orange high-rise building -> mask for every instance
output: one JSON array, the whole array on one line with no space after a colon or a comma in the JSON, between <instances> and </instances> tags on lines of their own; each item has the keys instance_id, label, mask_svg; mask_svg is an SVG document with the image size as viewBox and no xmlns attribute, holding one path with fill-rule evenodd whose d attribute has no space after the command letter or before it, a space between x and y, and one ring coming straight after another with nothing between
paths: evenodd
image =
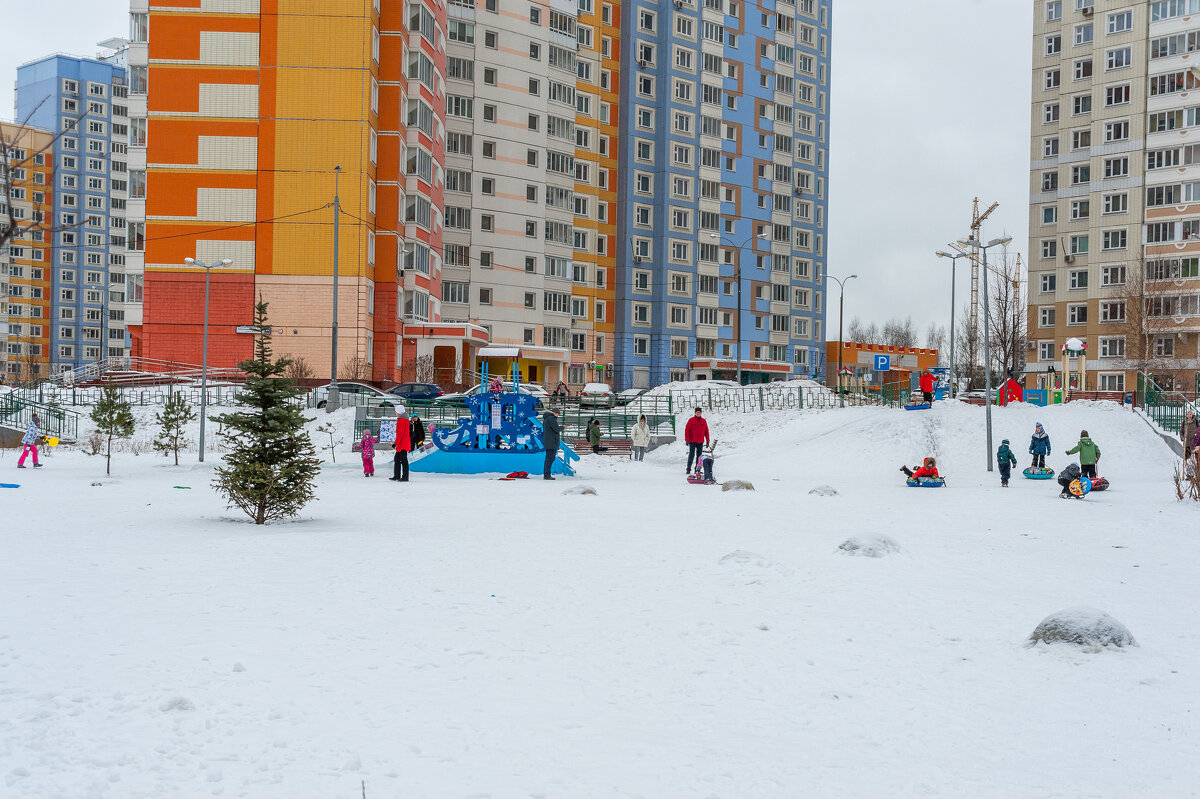
<instances>
[{"instance_id":1,"label":"orange high-rise building","mask_svg":"<svg viewBox=\"0 0 1200 799\"><path fill-rule=\"evenodd\" d=\"M253 337L237 331L253 321L253 303L266 300L275 353L305 359L318 377L330 375L334 266L333 237L335 178L341 209L338 255L338 377L397 381L422 358L454 371L470 365L472 348L486 342L487 332L475 324L438 324L442 255L440 214L445 140L443 83L407 80L406 61L419 51L444 71L446 6L428 2L409 20L405 4L372 0L233 0L197 6L196 0L164 0L147 11L146 41L131 43L131 171L145 170L145 301L142 325L132 326L133 355L175 362L200 363L204 306L204 270L184 263L189 256L207 264L229 258L232 264L211 269L208 363L226 367L250 356ZM406 327L420 331L406 353L402 347ZM137 227L136 208L130 205L131 230Z\"/></svg>"},{"instance_id":2,"label":"orange high-rise building","mask_svg":"<svg viewBox=\"0 0 1200 799\"><path fill-rule=\"evenodd\" d=\"M27 381L49 374L50 352L51 301L53 258L53 215L52 195L54 183L53 133L25 126L0 122L0 134L9 147L7 157L0 151L0 223L7 223L10 204L19 232L0 253L0 318L5 324L0 334L3 350L0 354L0 369L8 381Z\"/></svg>"}]
</instances>

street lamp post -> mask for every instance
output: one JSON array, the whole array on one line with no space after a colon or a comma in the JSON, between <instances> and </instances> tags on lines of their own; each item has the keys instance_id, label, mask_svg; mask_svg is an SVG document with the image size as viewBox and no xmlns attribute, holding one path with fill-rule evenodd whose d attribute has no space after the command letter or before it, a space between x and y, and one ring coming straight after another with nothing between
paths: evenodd
<instances>
[{"instance_id":1,"label":"street lamp post","mask_svg":"<svg viewBox=\"0 0 1200 799\"><path fill-rule=\"evenodd\" d=\"M952 258L952 304L950 320L950 395L952 399L955 395L956 391L955 350L954 344L955 328L954 318L955 310L955 283L957 259L970 256L966 253L952 253L940 250L935 253L940 258Z\"/></svg>"},{"instance_id":2,"label":"street lamp post","mask_svg":"<svg viewBox=\"0 0 1200 799\"><path fill-rule=\"evenodd\" d=\"M839 303L838 369L837 376L838 391L840 400L840 407L844 407L844 393L842 386L843 350L844 350L842 334L844 311L844 283L849 280L857 278L856 273L841 279L840 279L826 273L826 277L837 282L840 288Z\"/></svg>"},{"instance_id":3,"label":"street lamp post","mask_svg":"<svg viewBox=\"0 0 1200 799\"><path fill-rule=\"evenodd\" d=\"M339 230L340 204L338 188L341 166L334 167L335 181L335 191L333 203L333 242L332 283L333 287L332 310L331 375L326 402L326 412L330 413L338 409L340 402L340 394L337 381L338 302L339 264Z\"/></svg>"},{"instance_id":4,"label":"street lamp post","mask_svg":"<svg viewBox=\"0 0 1200 799\"><path fill-rule=\"evenodd\" d=\"M746 239L740 244L736 246L738 253L735 266L736 302L737 307L736 320L736 379L738 384L742 385L742 331L741 308L741 278L740 274L741 250L748 244L755 240L769 241L770 237L764 230ZM733 242L721 237L716 233L709 233L710 238L729 244Z\"/></svg>"},{"instance_id":5,"label":"street lamp post","mask_svg":"<svg viewBox=\"0 0 1200 799\"><path fill-rule=\"evenodd\" d=\"M213 268L220 266L227 266L233 263L230 259L205 263L189 257L184 262L190 266L203 268L205 272L205 293L203 318L201 399L200 406L199 461L204 463L205 449L205 431L207 396L207 351L210 287L210 275Z\"/></svg>"},{"instance_id":6,"label":"street lamp post","mask_svg":"<svg viewBox=\"0 0 1200 799\"><path fill-rule=\"evenodd\" d=\"M990 317L989 308L990 304L987 281L987 249L996 246L1004 246L1011 242L1011 236L1006 236L1001 238L993 239L985 245L972 238L958 243L962 247L969 247L981 250L983 257L983 285L984 307L985 382L986 448L987 468L989 472L993 471L992 444L992 420L991 416L992 398L991 366L990 355Z\"/></svg>"}]
</instances>

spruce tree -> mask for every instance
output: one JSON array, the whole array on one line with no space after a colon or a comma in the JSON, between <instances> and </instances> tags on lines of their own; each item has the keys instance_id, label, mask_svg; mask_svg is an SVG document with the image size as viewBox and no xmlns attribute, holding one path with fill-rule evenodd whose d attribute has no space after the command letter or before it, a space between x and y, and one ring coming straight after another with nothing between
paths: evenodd
<instances>
[{"instance_id":1,"label":"spruce tree","mask_svg":"<svg viewBox=\"0 0 1200 799\"><path fill-rule=\"evenodd\" d=\"M255 336L255 357L238 365L249 376L236 401L247 409L211 418L224 425L231 449L224 458L225 465L217 468L213 486L226 497L229 507L238 507L260 525L272 520L295 516L313 497L313 484L321 466L304 425L307 421L295 399L301 392L284 375L291 361L284 359L273 361L269 333ZM268 331L267 304L260 299L255 308L255 325Z\"/></svg>"},{"instance_id":2,"label":"spruce tree","mask_svg":"<svg viewBox=\"0 0 1200 799\"><path fill-rule=\"evenodd\" d=\"M99 433L106 437L106 475L111 474L111 455L113 438L130 438L134 432L134 421L130 404L115 387L109 386L104 389L90 416Z\"/></svg>"},{"instance_id":3,"label":"spruce tree","mask_svg":"<svg viewBox=\"0 0 1200 799\"><path fill-rule=\"evenodd\" d=\"M155 421L160 427L159 437L152 441L152 448L165 455L173 453L175 458L175 465L179 465L179 451L183 445L186 426L197 419L197 414L181 392L171 392L161 411L156 414Z\"/></svg>"}]
</instances>

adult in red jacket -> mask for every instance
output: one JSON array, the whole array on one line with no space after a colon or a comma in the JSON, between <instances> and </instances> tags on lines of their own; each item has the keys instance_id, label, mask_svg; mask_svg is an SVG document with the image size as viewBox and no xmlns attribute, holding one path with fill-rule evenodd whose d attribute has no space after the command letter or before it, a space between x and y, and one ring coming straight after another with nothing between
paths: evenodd
<instances>
[{"instance_id":1,"label":"adult in red jacket","mask_svg":"<svg viewBox=\"0 0 1200 799\"><path fill-rule=\"evenodd\" d=\"M924 403L932 404L934 396L934 389L936 382L936 377L931 373L929 369L925 369L922 373L919 379L919 384L923 397Z\"/></svg>"},{"instance_id":2,"label":"adult in red jacket","mask_svg":"<svg viewBox=\"0 0 1200 799\"><path fill-rule=\"evenodd\" d=\"M410 422L406 408L400 405L397 409L395 444L394 475L390 480L405 482L409 480L409 474L408 453L412 448L410 432Z\"/></svg>"},{"instance_id":3,"label":"adult in red jacket","mask_svg":"<svg viewBox=\"0 0 1200 799\"><path fill-rule=\"evenodd\" d=\"M699 465L704 445L710 442L710 435L707 423L703 416L702 408L696 406L693 417L689 419L685 427L685 441L688 446L688 460L685 474L691 474L693 459Z\"/></svg>"}]
</instances>

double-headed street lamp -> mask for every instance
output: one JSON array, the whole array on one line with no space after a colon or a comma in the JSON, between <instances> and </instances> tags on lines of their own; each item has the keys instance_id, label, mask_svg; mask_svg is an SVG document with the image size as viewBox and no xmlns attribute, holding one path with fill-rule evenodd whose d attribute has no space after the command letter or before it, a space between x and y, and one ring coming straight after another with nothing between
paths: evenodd
<instances>
[{"instance_id":1,"label":"double-headed street lamp","mask_svg":"<svg viewBox=\"0 0 1200 799\"><path fill-rule=\"evenodd\" d=\"M736 322L736 354L737 372L736 376L738 384L742 385L742 331L741 308L741 277L740 273L741 251L745 246L755 240L770 241L770 237L764 230L748 238L735 247L738 252L735 263L736 300L737 307ZM709 233L710 238L732 245L730 241L723 238L717 233Z\"/></svg>"},{"instance_id":2,"label":"double-headed street lamp","mask_svg":"<svg viewBox=\"0 0 1200 799\"><path fill-rule=\"evenodd\" d=\"M183 260L188 266L203 268L205 272L205 290L202 353L202 372L201 387L202 391L200 411L200 434L199 461L204 463L205 447L205 430L207 395L207 350L210 286L210 278L211 270L216 267L232 265L233 261L228 259L206 263L190 257Z\"/></svg>"},{"instance_id":3,"label":"double-headed street lamp","mask_svg":"<svg viewBox=\"0 0 1200 799\"><path fill-rule=\"evenodd\" d=\"M826 273L826 277L837 282L840 288L839 305L838 367L837 380L838 389L840 400L840 406L844 408L844 392L841 385L842 379L842 356L844 348L842 337L842 332L844 312L844 283L849 280L857 278L856 273L840 279Z\"/></svg>"},{"instance_id":4,"label":"double-headed street lamp","mask_svg":"<svg viewBox=\"0 0 1200 799\"><path fill-rule=\"evenodd\" d=\"M992 440L992 421L991 417L992 393L990 350L990 317L989 310L990 302L987 281L988 268L987 263L987 249L997 246L1005 246L1013 240L1010 236L993 239L985 245L973 238L957 242L960 247L982 250L983 260L983 284L984 306L985 383L986 447L987 471L993 471Z\"/></svg>"},{"instance_id":5,"label":"double-headed street lamp","mask_svg":"<svg viewBox=\"0 0 1200 799\"><path fill-rule=\"evenodd\" d=\"M955 283L957 259L969 257L969 253L951 253L940 249L936 254L938 258L950 258L952 262L952 305L950 319L950 397L954 397L956 392L955 352L954 342L955 330L954 316L955 312Z\"/></svg>"}]
</instances>

